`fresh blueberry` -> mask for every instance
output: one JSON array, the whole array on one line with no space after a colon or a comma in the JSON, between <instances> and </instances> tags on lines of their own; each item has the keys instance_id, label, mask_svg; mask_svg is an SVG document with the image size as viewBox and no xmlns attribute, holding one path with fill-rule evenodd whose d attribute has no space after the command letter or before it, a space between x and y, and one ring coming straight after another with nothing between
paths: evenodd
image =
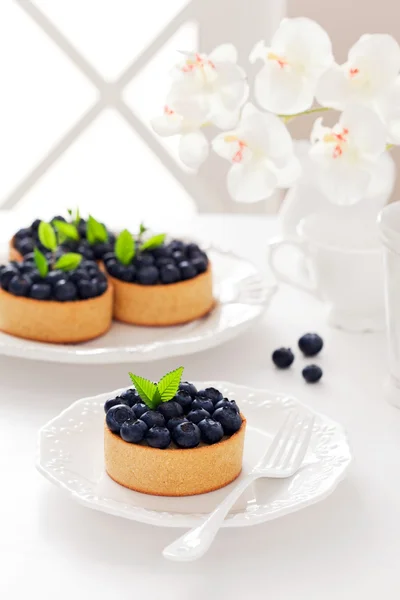
<instances>
[{"instance_id":1,"label":"fresh blueberry","mask_svg":"<svg viewBox=\"0 0 400 600\"><path fill-rule=\"evenodd\" d=\"M193 448L197 446L200 442L201 435L199 427L195 423L191 422L183 422L175 427L172 432L172 436L173 440L179 447L184 448Z\"/></svg>"},{"instance_id":2,"label":"fresh blueberry","mask_svg":"<svg viewBox=\"0 0 400 600\"><path fill-rule=\"evenodd\" d=\"M141 400L136 390L134 389L128 389L126 390L120 394L120 397L123 402L128 404L128 406L132 407L136 404L141 402Z\"/></svg>"},{"instance_id":3,"label":"fresh blueberry","mask_svg":"<svg viewBox=\"0 0 400 600\"><path fill-rule=\"evenodd\" d=\"M165 419L163 415L159 412L154 410L147 410L146 412L142 414L140 418L144 421L149 428L153 427L154 426L161 427L165 426Z\"/></svg>"},{"instance_id":4,"label":"fresh blueberry","mask_svg":"<svg viewBox=\"0 0 400 600\"><path fill-rule=\"evenodd\" d=\"M147 405L141 402L137 402L132 408L133 411L137 419L141 418L141 416L145 413L149 411L149 409Z\"/></svg>"},{"instance_id":5,"label":"fresh blueberry","mask_svg":"<svg viewBox=\"0 0 400 600\"><path fill-rule=\"evenodd\" d=\"M272 355L272 359L277 368L284 369L290 367L294 360L294 355L291 350L292 349L286 348L280 348L275 350Z\"/></svg>"},{"instance_id":6,"label":"fresh blueberry","mask_svg":"<svg viewBox=\"0 0 400 600\"><path fill-rule=\"evenodd\" d=\"M173 259L169 257L161 257L156 259L156 264L157 268L161 269L167 265L171 265L175 266L175 263Z\"/></svg>"},{"instance_id":7,"label":"fresh blueberry","mask_svg":"<svg viewBox=\"0 0 400 600\"><path fill-rule=\"evenodd\" d=\"M112 246L109 242L105 242L103 243L99 243L95 244L92 248L94 255L94 257L98 260L102 258L104 254L108 253L112 251Z\"/></svg>"},{"instance_id":8,"label":"fresh blueberry","mask_svg":"<svg viewBox=\"0 0 400 600\"><path fill-rule=\"evenodd\" d=\"M15 266L11 265L7 265L2 271L0 275L0 284L3 289L7 290L11 280L15 276L19 273L18 269Z\"/></svg>"},{"instance_id":9,"label":"fresh blueberry","mask_svg":"<svg viewBox=\"0 0 400 600\"><path fill-rule=\"evenodd\" d=\"M59 281L64 280L66 275L63 271L59 270L55 270L49 272L45 279L46 282L51 284L52 285Z\"/></svg>"},{"instance_id":10,"label":"fresh blueberry","mask_svg":"<svg viewBox=\"0 0 400 600\"><path fill-rule=\"evenodd\" d=\"M81 238L85 238L86 236L86 228L87 230L86 222L85 220L81 218L78 225L78 231Z\"/></svg>"},{"instance_id":11,"label":"fresh blueberry","mask_svg":"<svg viewBox=\"0 0 400 600\"><path fill-rule=\"evenodd\" d=\"M189 412L191 410L192 402L193 398L186 391L182 390L180 391L178 391L178 392L174 398L174 402L175 400L182 408L185 413Z\"/></svg>"},{"instance_id":12,"label":"fresh blueberry","mask_svg":"<svg viewBox=\"0 0 400 600\"><path fill-rule=\"evenodd\" d=\"M197 392L197 390L195 386L191 383L186 381L187 382L181 382L179 386L179 391L183 391L192 396L195 396Z\"/></svg>"},{"instance_id":13,"label":"fresh blueberry","mask_svg":"<svg viewBox=\"0 0 400 600\"><path fill-rule=\"evenodd\" d=\"M215 405L218 401L223 399L223 395L218 389L211 387L204 389L205 395L205 397L212 400L214 404Z\"/></svg>"},{"instance_id":14,"label":"fresh blueberry","mask_svg":"<svg viewBox=\"0 0 400 600\"><path fill-rule=\"evenodd\" d=\"M106 423L109 429L114 433L119 433L121 427L124 422L130 420L135 419L132 411L127 405L123 404L119 404L109 408L106 414Z\"/></svg>"},{"instance_id":15,"label":"fresh blueberry","mask_svg":"<svg viewBox=\"0 0 400 600\"><path fill-rule=\"evenodd\" d=\"M181 416L179 417L172 417L172 418L168 420L166 425L170 432L172 432L175 427L180 424L188 421L185 416Z\"/></svg>"},{"instance_id":16,"label":"fresh blueberry","mask_svg":"<svg viewBox=\"0 0 400 600\"><path fill-rule=\"evenodd\" d=\"M201 434L202 441L208 444L212 444L220 442L224 435L224 431L221 423L211 418L206 418L199 422L198 424Z\"/></svg>"},{"instance_id":17,"label":"fresh blueberry","mask_svg":"<svg viewBox=\"0 0 400 600\"><path fill-rule=\"evenodd\" d=\"M106 263L110 261L115 261L116 259L115 253L112 251L105 253L102 258L103 262Z\"/></svg>"},{"instance_id":18,"label":"fresh blueberry","mask_svg":"<svg viewBox=\"0 0 400 600\"><path fill-rule=\"evenodd\" d=\"M207 412L211 414L214 410L214 406L213 401L207 398L197 397L193 400L192 406L192 410L199 409L203 409L207 411Z\"/></svg>"},{"instance_id":19,"label":"fresh blueberry","mask_svg":"<svg viewBox=\"0 0 400 600\"><path fill-rule=\"evenodd\" d=\"M168 246L163 245L153 249L152 253L156 260L158 260L162 258L171 258L172 254L172 249Z\"/></svg>"},{"instance_id":20,"label":"fresh blueberry","mask_svg":"<svg viewBox=\"0 0 400 600\"><path fill-rule=\"evenodd\" d=\"M118 262L114 262L110 261L106 264L106 267L108 271L111 276L117 279L121 279L121 274L124 272L125 266Z\"/></svg>"},{"instance_id":21,"label":"fresh blueberry","mask_svg":"<svg viewBox=\"0 0 400 600\"><path fill-rule=\"evenodd\" d=\"M193 423L197 424L202 420L206 418L210 417L210 413L205 410L201 408L197 409L195 409L190 411L187 415L187 419Z\"/></svg>"},{"instance_id":22,"label":"fresh blueberry","mask_svg":"<svg viewBox=\"0 0 400 600\"><path fill-rule=\"evenodd\" d=\"M179 269L173 264L169 264L164 266L160 268L160 278L162 283L167 284L174 283L180 280L181 278Z\"/></svg>"},{"instance_id":23,"label":"fresh blueberry","mask_svg":"<svg viewBox=\"0 0 400 600\"><path fill-rule=\"evenodd\" d=\"M221 424L226 435L230 435L234 433L239 430L242 424L242 419L240 415L234 408L228 407L217 408L213 414L213 419L217 421Z\"/></svg>"},{"instance_id":24,"label":"fresh blueberry","mask_svg":"<svg viewBox=\"0 0 400 600\"><path fill-rule=\"evenodd\" d=\"M89 244L84 241L81 241L76 251L80 254L86 259L88 260L92 260L95 256L93 249Z\"/></svg>"},{"instance_id":25,"label":"fresh blueberry","mask_svg":"<svg viewBox=\"0 0 400 600\"><path fill-rule=\"evenodd\" d=\"M62 279L56 282L54 286L54 295L56 300L64 302L68 301L72 301L77 299L78 291L76 286L73 282Z\"/></svg>"},{"instance_id":26,"label":"fresh blueberry","mask_svg":"<svg viewBox=\"0 0 400 600\"><path fill-rule=\"evenodd\" d=\"M208 395L205 389L200 389L202 390L198 390L196 394L196 397L208 399Z\"/></svg>"},{"instance_id":27,"label":"fresh blueberry","mask_svg":"<svg viewBox=\"0 0 400 600\"><path fill-rule=\"evenodd\" d=\"M136 270L135 266L131 264L132 265L123 265L123 268L120 273L119 279L126 282L134 282L136 277Z\"/></svg>"},{"instance_id":28,"label":"fresh blueberry","mask_svg":"<svg viewBox=\"0 0 400 600\"><path fill-rule=\"evenodd\" d=\"M136 256L136 257L134 261L136 267L138 268L150 266L154 265L155 261L155 259L153 255L149 253L141 253Z\"/></svg>"},{"instance_id":29,"label":"fresh blueberry","mask_svg":"<svg viewBox=\"0 0 400 600\"><path fill-rule=\"evenodd\" d=\"M305 356L314 356L318 354L321 350L323 346L323 340L318 334L314 333L307 333L300 338L298 342L299 347Z\"/></svg>"},{"instance_id":30,"label":"fresh blueberry","mask_svg":"<svg viewBox=\"0 0 400 600\"><path fill-rule=\"evenodd\" d=\"M202 273L206 271L208 267L208 263L207 259L201 256L195 258L191 261L193 266L198 274Z\"/></svg>"},{"instance_id":31,"label":"fresh blueberry","mask_svg":"<svg viewBox=\"0 0 400 600\"><path fill-rule=\"evenodd\" d=\"M43 282L37 282L32 285L29 294L31 298L39 300L45 300L50 298L52 290L51 285L47 283Z\"/></svg>"},{"instance_id":32,"label":"fresh blueberry","mask_svg":"<svg viewBox=\"0 0 400 600\"><path fill-rule=\"evenodd\" d=\"M172 252L172 256L176 264L180 264L179 263L184 261L185 260L185 256L183 251L177 251L179 250Z\"/></svg>"},{"instance_id":33,"label":"fresh blueberry","mask_svg":"<svg viewBox=\"0 0 400 600\"><path fill-rule=\"evenodd\" d=\"M20 240L16 240L16 244L15 244L18 251L23 255L25 255L29 253L32 253L34 248L34 241L30 238L25 238Z\"/></svg>"},{"instance_id":34,"label":"fresh blueberry","mask_svg":"<svg viewBox=\"0 0 400 600\"><path fill-rule=\"evenodd\" d=\"M318 382L321 378L323 374L322 370L319 366L315 365L308 365L302 370L302 374L305 380L309 383L314 383Z\"/></svg>"},{"instance_id":35,"label":"fresh blueberry","mask_svg":"<svg viewBox=\"0 0 400 600\"><path fill-rule=\"evenodd\" d=\"M123 423L120 429L120 434L122 439L127 442L132 443L138 443L143 440L148 429L147 425L141 420L128 420Z\"/></svg>"},{"instance_id":36,"label":"fresh blueberry","mask_svg":"<svg viewBox=\"0 0 400 600\"><path fill-rule=\"evenodd\" d=\"M119 405L122 403L120 397L118 396L114 398L112 398L107 400L104 405L104 410L106 414L110 408L114 406Z\"/></svg>"},{"instance_id":37,"label":"fresh blueberry","mask_svg":"<svg viewBox=\"0 0 400 600\"><path fill-rule=\"evenodd\" d=\"M88 299L97 296L97 285L91 281L87 279L83 279L79 281L78 280L77 285L79 293L79 297L82 299Z\"/></svg>"},{"instance_id":38,"label":"fresh blueberry","mask_svg":"<svg viewBox=\"0 0 400 600\"><path fill-rule=\"evenodd\" d=\"M226 398L224 398L216 403L215 406L215 410L216 410L223 407L227 407L232 408L238 412L239 414L239 408L237 404L234 400L230 400Z\"/></svg>"},{"instance_id":39,"label":"fresh blueberry","mask_svg":"<svg viewBox=\"0 0 400 600\"><path fill-rule=\"evenodd\" d=\"M172 400L166 402L162 402L157 409L163 416L167 421L174 417L179 417L183 415L183 409L181 405L177 402Z\"/></svg>"},{"instance_id":40,"label":"fresh blueberry","mask_svg":"<svg viewBox=\"0 0 400 600\"><path fill-rule=\"evenodd\" d=\"M80 267L77 268L77 269L72 272L71 272L69 277L71 281L77 284L82 280L87 280L90 278L87 270Z\"/></svg>"},{"instance_id":41,"label":"fresh blueberry","mask_svg":"<svg viewBox=\"0 0 400 600\"><path fill-rule=\"evenodd\" d=\"M116 240L116 236L111 232L107 230L108 237L108 241L112 246L112 248L115 244Z\"/></svg>"},{"instance_id":42,"label":"fresh blueberry","mask_svg":"<svg viewBox=\"0 0 400 600\"><path fill-rule=\"evenodd\" d=\"M167 448L170 444L171 440L171 436L169 431L166 427L158 426L152 426L148 431L146 435L146 440L149 446L156 448L163 449Z\"/></svg>"},{"instance_id":43,"label":"fresh blueberry","mask_svg":"<svg viewBox=\"0 0 400 600\"><path fill-rule=\"evenodd\" d=\"M89 274L93 268L95 270L97 271L99 267L98 266L95 260L89 259L83 259L80 264L80 268L81 268L85 269Z\"/></svg>"},{"instance_id":44,"label":"fresh blueberry","mask_svg":"<svg viewBox=\"0 0 400 600\"><path fill-rule=\"evenodd\" d=\"M195 268L191 263L186 260L181 262L178 265L181 275L182 280L187 280L193 278L197 275L197 272Z\"/></svg>"},{"instance_id":45,"label":"fresh blueberry","mask_svg":"<svg viewBox=\"0 0 400 600\"><path fill-rule=\"evenodd\" d=\"M107 278L104 282L104 280L99 280L96 278L91 281L96 285L97 289L97 294L98 296L102 295L106 291L108 287L108 283Z\"/></svg>"},{"instance_id":46,"label":"fresh blueberry","mask_svg":"<svg viewBox=\"0 0 400 600\"><path fill-rule=\"evenodd\" d=\"M32 235L32 231L31 228L22 228L16 232L14 236L15 240L19 240L27 238L31 236Z\"/></svg>"},{"instance_id":47,"label":"fresh blueberry","mask_svg":"<svg viewBox=\"0 0 400 600\"><path fill-rule=\"evenodd\" d=\"M23 257L23 262L24 264L29 263L35 264L35 256L33 252L31 253L29 253Z\"/></svg>"},{"instance_id":48,"label":"fresh blueberry","mask_svg":"<svg viewBox=\"0 0 400 600\"><path fill-rule=\"evenodd\" d=\"M8 287L8 291L12 294L16 296L27 296L32 285L32 281L27 274L23 275L15 275L11 280Z\"/></svg>"},{"instance_id":49,"label":"fresh blueberry","mask_svg":"<svg viewBox=\"0 0 400 600\"><path fill-rule=\"evenodd\" d=\"M142 267L138 270L137 277L138 282L143 285L153 285L157 283L159 277L159 273L158 269L154 266L146 266Z\"/></svg>"},{"instance_id":50,"label":"fresh blueberry","mask_svg":"<svg viewBox=\"0 0 400 600\"><path fill-rule=\"evenodd\" d=\"M77 252L79 245L79 241L73 240L67 240L60 245L60 250L61 248L63 252Z\"/></svg>"},{"instance_id":51,"label":"fresh blueberry","mask_svg":"<svg viewBox=\"0 0 400 600\"><path fill-rule=\"evenodd\" d=\"M171 252L178 251L182 251L182 253L185 249L185 243L180 240L172 240L169 245Z\"/></svg>"},{"instance_id":52,"label":"fresh blueberry","mask_svg":"<svg viewBox=\"0 0 400 600\"><path fill-rule=\"evenodd\" d=\"M189 258L193 258L198 255L201 254L201 250L197 244L193 243L189 243L186 247L186 253Z\"/></svg>"},{"instance_id":53,"label":"fresh blueberry","mask_svg":"<svg viewBox=\"0 0 400 600\"><path fill-rule=\"evenodd\" d=\"M66 222L66 220L63 216L59 215L55 215L57 216L53 217L52 221L56 221L56 220L64 222Z\"/></svg>"}]
</instances>

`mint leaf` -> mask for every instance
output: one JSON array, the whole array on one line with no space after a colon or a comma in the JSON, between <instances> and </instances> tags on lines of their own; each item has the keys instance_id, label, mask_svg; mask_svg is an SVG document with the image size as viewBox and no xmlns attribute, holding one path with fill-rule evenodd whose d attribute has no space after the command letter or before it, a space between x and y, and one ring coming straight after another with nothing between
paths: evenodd
<instances>
[{"instance_id":1,"label":"mint leaf","mask_svg":"<svg viewBox=\"0 0 400 600\"><path fill-rule=\"evenodd\" d=\"M39 225L38 232L39 240L43 246L47 249L54 252L57 248L57 241L55 232L51 224L42 221Z\"/></svg>"},{"instance_id":2,"label":"mint leaf","mask_svg":"<svg viewBox=\"0 0 400 600\"><path fill-rule=\"evenodd\" d=\"M97 243L105 243L108 239L108 234L106 229L104 225L100 223L90 215L87 222L87 231L86 236L88 241L90 245Z\"/></svg>"},{"instance_id":3,"label":"mint leaf","mask_svg":"<svg viewBox=\"0 0 400 600\"><path fill-rule=\"evenodd\" d=\"M155 398L157 390L157 386L151 381L139 376L129 373L130 378L143 402L151 409L155 409L159 402L157 402L158 398Z\"/></svg>"},{"instance_id":4,"label":"mint leaf","mask_svg":"<svg viewBox=\"0 0 400 600\"><path fill-rule=\"evenodd\" d=\"M58 220L53 221L54 226L63 239L63 241L66 239L77 241L79 240L79 234L76 226L73 224Z\"/></svg>"},{"instance_id":5,"label":"mint leaf","mask_svg":"<svg viewBox=\"0 0 400 600\"><path fill-rule=\"evenodd\" d=\"M142 222L140 225L139 231L139 235L140 235L144 234L147 230L147 226L146 228Z\"/></svg>"},{"instance_id":6,"label":"mint leaf","mask_svg":"<svg viewBox=\"0 0 400 600\"><path fill-rule=\"evenodd\" d=\"M166 237L166 234L159 234L150 238L141 245L140 250L142 251L147 250L151 250L158 247L162 245Z\"/></svg>"},{"instance_id":7,"label":"mint leaf","mask_svg":"<svg viewBox=\"0 0 400 600\"><path fill-rule=\"evenodd\" d=\"M178 390L181 380L184 367L179 367L173 371L169 372L161 378L157 385L157 389L160 395L161 402L166 402L172 399L176 394Z\"/></svg>"},{"instance_id":8,"label":"mint leaf","mask_svg":"<svg viewBox=\"0 0 400 600\"><path fill-rule=\"evenodd\" d=\"M44 254L36 247L35 247L33 252L34 254L34 261L37 269L41 277L43 278L47 276L49 269L47 260Z\"/></svg>"},{"instance_id":9,"label":"mint leaf","mask_svg":"<svg viewBox=\"0 0 400 600\"><path fill-rule=\"evenodd\" d=\"M66 253L59 258L55 263L54 268L67 272L76 269L82 261L82 255L75 253Z\"/></svg>"},{"instance_id":10,"label":"mint leaf","mask_svg":"<svg viewBox=\"0 0 400 600\"><path fill-rule=\"evenodd\" d=\"M67 209L67 211L70 217L72 218L73 214L73 213L72 209Z\"/></svg>"},{"instance_id":11,"label":"mint leaf","mask_svg":"<svg viewBox=\"0 0 400 600\"><path fill-rule=\"evenodd\" d=\"M115 254L120 263L124 265L129 265L131 262L135 254L135 244L132 236L130 232L125 228L119 235L116 241L115 246Z\"/></svg>"}]
</instances>

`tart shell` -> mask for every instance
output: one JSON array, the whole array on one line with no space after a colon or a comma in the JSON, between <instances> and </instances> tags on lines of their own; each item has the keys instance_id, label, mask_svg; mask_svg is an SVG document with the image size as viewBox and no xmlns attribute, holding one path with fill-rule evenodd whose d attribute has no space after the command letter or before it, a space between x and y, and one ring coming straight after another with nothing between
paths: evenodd
<instances>
[{"instance_id":1,"label":"tart shell","mask_svg":"<svg viewBox=\"0 0 400 600\"><path fill-rule=\"evenodd\" d=\"M241 472L246 422L242 414L242 427L234 434L218 443L211 445L201 445L192 449L172 448L161 450L143 444L129 444L117 435L111 432L105 424L104 439L106 471L113 480L127 488L143 493L160 496L190 496L209 492L222 488L236 479Z\"/></svg>"},{"instance_id":2,"label":"tart shell","mask_svg":"<svg viewBox=\"0 0 400 600\"><path fill-rule=\"evenodd\" d=\"M23 257L21 253L15 248L14 243L14 239L13 237L10 241L9 246L9 260L12 261L21 262L23 261Z\"/></svg>"},{"instance_id":3,"label":"tart shell","mask_svg":"<svg viewBox=\"0 0 400 600\"><path fill-rule=\"evenodd\" d=\"M114 319L131 324L146 326L168 326L186 323L204 316L211 311L215 303L212 291L212 272L210 266L207 271L191 279L172 284L142 285L134 283L127 283L108 275L114 287Z\"/></svg>"},{"instance_id":4,"label":"tart shell","mask_svg":"<svg viewBox=\"0 0 400 600\"><path fill-rule=\"evenodd\" d=\"M113 291L110 283L105 293L92 299L67 302L45 301L15 296L0 288L0 330L4 332L21 338L43 342L54 343L77 343L87 341L100 336L107 332L111 325L112 317L112 305Z\"/></svg>"}]
</instances>

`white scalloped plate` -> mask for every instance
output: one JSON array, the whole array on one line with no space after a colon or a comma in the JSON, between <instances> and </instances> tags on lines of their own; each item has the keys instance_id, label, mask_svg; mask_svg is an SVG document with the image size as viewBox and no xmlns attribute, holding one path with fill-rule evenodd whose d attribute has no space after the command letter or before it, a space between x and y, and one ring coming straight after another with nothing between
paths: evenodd
<instances>
[{"instance_id":1,"label":"white scalloped plate","mask_svg":"<svg viewBox=\"0 0 400 600\"><path fill-rule=\"evenodd\" d=\"M137 327L114 322L109 332L100 338L81 344L61 345L41 343L17 338L0 332L0 354L30 359L66 363L79 363L106 364L126 362L143 362L198 352L222 344L243 332L264 313L276 289L275 282L265 282L254 265L229 251L209 247L207 251L213 266L214 286L214 294L217 300L217 306L208 316L185 325L159 328Z\"/></svg>"},{"instance_id":2,"label":"white scalloped plate","mask_svg":"<svg viewBox=\"0 0 400 600\"><path fill-rule=\"evenodd\" d=\"M158 497L146 495L129 490L112 481L104 471L103 442L104 401L118 393L116 391L77 401L41 429L39 437L39 453L37 468L49 480L85 506L118 516L144 523L165 527L191 527L196 524L221 501L231 486L211 493L183 498ZM309 450L304 465L298 473L290 479L280 480L261 480L241 498L223 524L228 527L237 527L253 525L280 517L308 506L327 497L343 477L351 459L351 454L345 434L341 426L318 413ZM224 382L195 383L200 388L212 385L221 390L225 396L236 399L247 419L247 424L243 473L247 472L265 452L269 443L277 431L287 411L295 407L301 416L315 412L294 398L268 391L257 390Z\"/></svg>"}]
</instances>

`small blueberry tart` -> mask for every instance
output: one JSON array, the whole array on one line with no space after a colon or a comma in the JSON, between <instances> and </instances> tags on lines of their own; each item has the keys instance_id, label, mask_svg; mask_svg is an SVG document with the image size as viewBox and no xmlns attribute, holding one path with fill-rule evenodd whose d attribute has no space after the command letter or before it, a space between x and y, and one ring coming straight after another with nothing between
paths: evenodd
<instances>
[{"instance_id":1,"label":"small blueberry tart","mask_svg":"<svg viewBox=\"0 0 400 600\"><path fill-rule=\"evenodd\" d=\"M241 472L246 422L235 400L224 398L222 393L213 387L198 391L192 383L180 381L183 371L181 367L163 376L157 384L130 373L133 386L114 397L108 399L105 404L104 446L106 471L113 480L123 486L142 493L163 496L187 496L205 493L224 487L236 479Z\"/></svg>"}]
</instances>

